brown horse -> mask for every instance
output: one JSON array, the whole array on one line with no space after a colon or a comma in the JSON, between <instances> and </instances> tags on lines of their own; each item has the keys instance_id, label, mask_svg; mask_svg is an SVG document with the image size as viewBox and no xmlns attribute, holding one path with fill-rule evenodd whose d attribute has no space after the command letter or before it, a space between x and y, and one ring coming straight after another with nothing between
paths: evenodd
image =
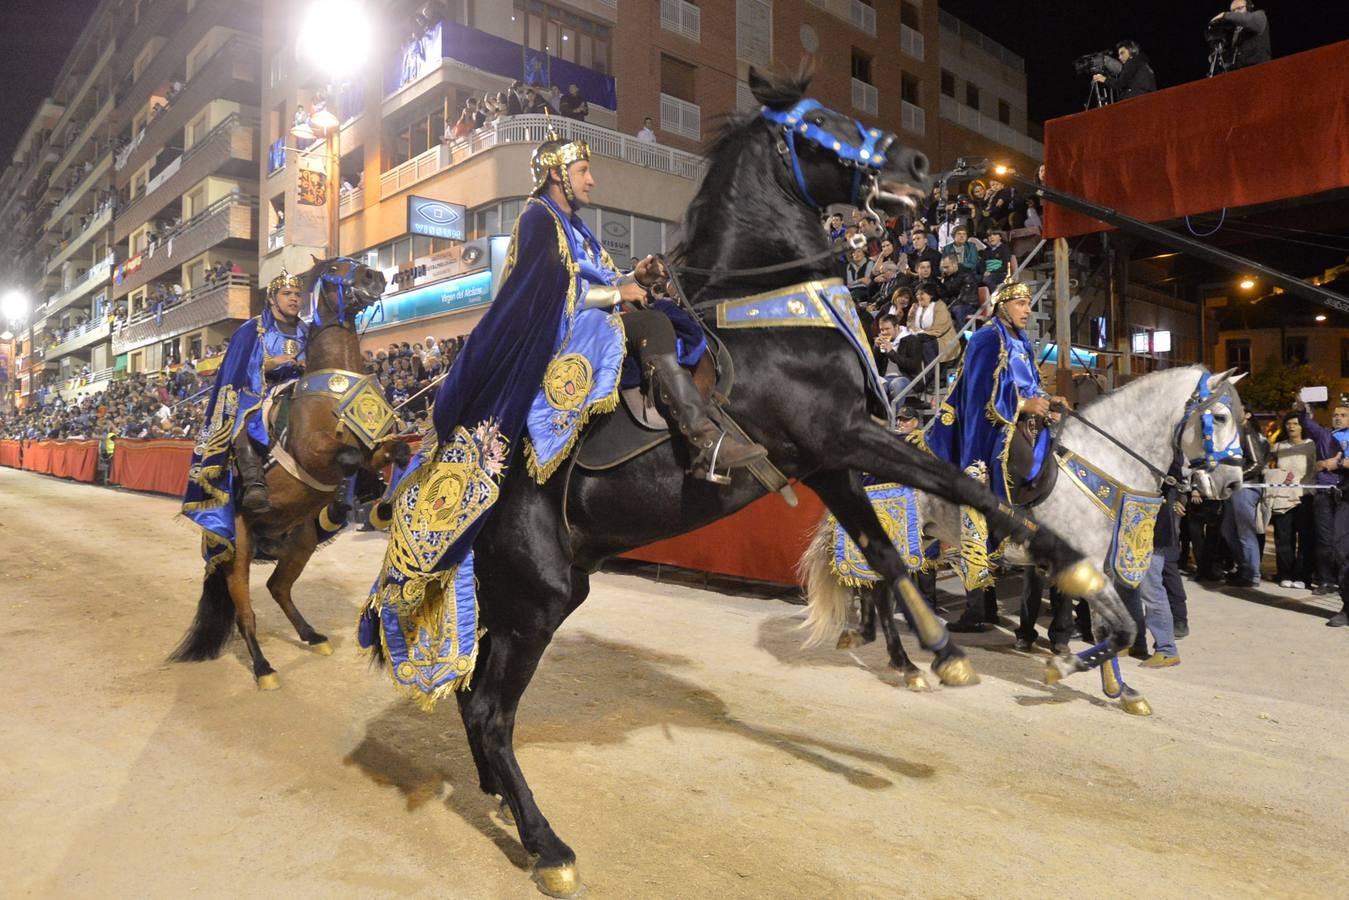
<instances>
[{"instance_id":1,"label":"brown horse","mask_svg":"<svg viewBox=\"0 0 1349 900\"><path fill-rule=\"evenodd\" d=\"M218 657L236 624L246 643L259 689L278 689L279 679L260 649L249 588L250 567L260 547L277 565L266 586L302 640L321 655L332 654L330 642L306 621L293 602L291 589L318 545L320 533L337 532L349 509L339 490L357 471L378 472L391 462L407 464L408 446L383 436L392 415L376 383L368 388L354 322L358 314L381 297L386 283L383 274L345 257L319 262L306 277L307 288L317 287L314 322L307 335L306 372L291 393L287 426L271 452L277 463L266 471L270 510L254 518L235 513L235 546L222 562L208 569L194 622L169 659L176 661L199 661ZM255 414L266 415L280 404L266 404Z\"/></svg>"}]
</instances>

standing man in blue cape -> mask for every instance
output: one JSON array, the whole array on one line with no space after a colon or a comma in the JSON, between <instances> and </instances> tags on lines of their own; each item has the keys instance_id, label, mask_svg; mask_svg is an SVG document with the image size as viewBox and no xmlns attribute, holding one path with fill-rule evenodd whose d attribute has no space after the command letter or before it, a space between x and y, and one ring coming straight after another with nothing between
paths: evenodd
<instances>
[{"instance_id":1,"label":"standing man in blue cape","mask_svg":"<svg viewBox=\"0 0 1349 900\"><path fill-rule=\"evenodd\" d=\"M589 203L595 182L585 141L551 138L538 147L530 160L535 189L517 221L497 297L473 331L437 393L432 418L435 429L393 493L390 543L360 628L363 646L382 639L395 679L425 702L468 684L476 648L472 545L498 496L504 472L523 453L528 473L541 485L565 462L589 417L617 407L626 350L638 359L638 371L689 444L694 472L743 467L767 455L763 448L724 434L682 363L693 364L706 348L700 336L680 342L672 317L678 308L648 308L648 290L661 275L657 261L646 257L631 274L621 275L578 211ZM424 597L454 598L452 602L424 603Z\"/></svg>"},{"instance_id":2,"label":"standing man in blue cape","mask_svg":"<svg viewBox=\"0 0 1349 900\"><path fill-rule=\"evenodd\" d=\"M943 403L926 439L935 456L959 466L965 473L987 484L994 494L1010 506L1015 488L1035 478L1047 461L1051 440L1047 419L1053 399L1042 387L1031 341L1024 330L1030 319L1032 297L1027 284L1005 283L994 296L994 318L970 337L959 375L948 399ZM955 630L983 630L976 600L994 582L989 558L997 556L998 544L991 544L983 516L962 508L961 571L970 605ZM1009 458L1016 449L1020 464L1015 474Z\"/></svg>"},{"instance_id":3,"label":"standing man in blue cape","mask_svg":"<svg viewBox=\"0 0 1349 900\"><path fill-rule=\"evenodd\" d=\"M268 286L264 312L241 325L231 337L208 403L204 425L191 462L182 513L203 530L203 553L209 563L223 561L222 553L233 553L236 488L239 510L250 517L265 513L270 507L262 464L271 440L260 407L270 390L304 373L307 326L299 314L303 292L302 279L283 270Z\"/></svg>"}]
</instances>

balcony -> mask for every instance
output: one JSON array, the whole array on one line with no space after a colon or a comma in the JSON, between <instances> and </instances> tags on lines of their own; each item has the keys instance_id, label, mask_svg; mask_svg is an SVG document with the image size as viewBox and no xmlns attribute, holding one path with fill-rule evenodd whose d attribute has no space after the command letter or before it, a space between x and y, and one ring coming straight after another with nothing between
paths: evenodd
<instances>
[{"instance_id":1,"label":"balcony","mask_svg":"<svg viewBox=\"0 0 1349 900\"><path fill-rule=\"evenodd\" d=\"M260 58L260 46L254 38L240 35L232 38L223 45L183 88L174 101L146 126L136 145L119 163L119 188L129 181L129 177L171 142L207 104L217 99L237 102L246 105L257 105L258 87L255 80Z\"/></svg>"},{"instance_id":2,"label":"balcony","mask_svg":"<svg viewBox=\"0 0 1349 900\"><path fill-rule=\"evenodd\" d=\"M660 99L661 128L674 134L693 140L701 140L701 109L699 105L662 93Z\"/></svg>"},{"instance_id":3,"label":"balcony","mask_svg":"<svg viewBox=\"0 0 1349 900\"><path fill-rule=\"evenodd\" d=\"M344 218L364 208L364 190L362 186L340 195L339 204L339 218Z\"/></svg>"},{"instance_id":4,"label":"balcony","mask_svg":"<svg viewBox=\"0 0 1349 900\"><path fill-rule=\"evenodd\" d=\"M72 161L79 155L94 133L102 124L115 107L115 101L113 96L109 95L94 115L83 127L79 135L68 145L59 162L50 175L51 183L55 183L59 175L63 173Z\"/></svg>"},{"instance_id":5,"label":"balcony","mask_svg":"<svg viewBox=\"0 0 1349 900\"><path fill-rule=\"evenodd\" d=\"M155 313L151 310L143 311L134 316L112 334L112 351L117 355L196 329L226 321L248 319L252 314L252 299L254 291L254 278L244 274L232 274L228 281L196 288L184 294L182 302L163 311L157 323Z\"/></svg>"},{"instance_id":6,"label":"balcony","mask_svg":"<svg viewBox=\"0 0 1349 900\"><path fill-rule=\"evenodd\" d=\"M921 136L925 135L925 111L922 107L907 101L901 101L901 125L903 129L913 134Z\"/></svg>"},{"instance_id":7,"label":"balcony","mask_svg":"<svg viewBox=\"0 0 1349 900\"><path fill-rule=\"evenodd\" d=\"M695 181L701 178L705 162L701 156L661 145L641 142L634 137L609 129L573 120L554 117L550 119L540 115L522 115L504 119L473 132L469 137L448 145L438 145L382 174L379 182L381 199L385 199L433 175L455 166L485 150L507 144L538 145L550 128L566 139L585 139L594 155L622 160L663 173Z\"/></svg>"},{"instance_id":8,"label":"balcony","mask_svg":"<svg viewBox=\"0 0 1349 900\"><path fill-rule=\"evenodd\" d=\"M943 95L941 99L940 112L941 117L979 134L1025 156L1038 160L1044 159L1044 145L1006 125L984 115L975 109L959 103L953 98Z\"/></svg>"},{"instance_id":9,"label":"balcony","mask_svg":"<svg viewBox=\"0 0 1349 900\"><path fill-rule=\"evenodd\" d=\"M121 241L208 175L223 174L253 179L256 175L257 126L255 122L245 122L235 113L224 120L156 177L158 183L120 210L114 221L114 240ZM164 177L171 167L173 172Z\"/></svg>"},{"instance_id":10,"label":"balcony","mask_svg":"<svg viewBox=\"0 0 1349 900\"><path fill-rule=\"evenodd\" d=\"M45 355L47 360L54 361L65 355L88 347L108 337L111 332L110 324L104 316L98 320L88 322L66 334L62 342L48 348Z\"/></svg>"},{"instance_id":11,"label":"balcony","mask_svg":"<svg viewBox=\"0 0 1349 900\"><path fill-rule=\"evenodd\" d=\"M849 0L849 20L851 24L869 35L874 37L876 33L876 11L872 6L859 0Z\"/></svg>"},{"instance_id":12,"label":"balcony","mask_svg":"<svg viewBox=\"0 0 1349 900\"><path fill-rule=\"evenodd\" d=\"M94 184L107 172L111 162L111 154L105 154L94 166L54 209L43 228L48 231L57 230L61 219L70 212L77 202L87 191Z\"/></svg>"},{"instance_id":13,"label":"balcony","mask_svg":"<svg viewBox=\"0 0 1349 900\"><path fill-rule=\"evenodd\" d=\"M701 11L698 6L683 0L660 0L661 28L681 36L695 42L700 42L700 27Z\"/></svg>"},{"instance_id":14,"label":"balcony","mask_svg":"<svg viewBox=\"0 0 1349 900\"><path fill-rule=\"evenodd\" d=\"M112 258L111 253L108 258L93 266L82 280L61 293L51 297L45 306L42 316L48 317L57 313L62 309L106 283L112 275Z\"/></svg>"},{"instance_id":15,"label":"balcony","mask_svg":"<svg viewBox=\"0 0 1349 900\"><path fill-rule=\"evenodd\" d=\"M267 245L267 253L271 253L281 249L285 246L285 231L284 226L276 229L268 234Z\"/></svg>"},{"instance_id":16,"label":"balcony","mask_svg":"<svg viewBox=\"0 0 1349 900\"><path fill-rule=\"evenodd\" d=\"M875 86L854 77L851 81L851 103L854 109L872 115L878 115L878 91Z\"/></svg>"},{"instance_id":17,"label":"balcony","mask_svg":"<svg viewBox=\"0 0 1349 900\"><path fill-rule=\"evenodd\" d=\"M217 201L200 214L159 237L154 248L127 260L118 270L113 296L119 298L170 270L178 267L209 249L231 240L249 242L253 240L257 204L256 199L232 193Z\"/></svg>"},{"instance_id":18,"label":"balcony","mask_svg":"<svg viewBox=\"0 0 1349 900\"><path fill-rule=\"evenodd\" d=\"M900 47L902 52L920 61L925 59L925 42L922 33L906 25L900 24Z\"/></svg>"},{"instance_id":19,"label":"balcony","mask_svg":"<svg viewBox=\"0 0 1349 900\"><path fill-rule=\"evenodd\" d=\"M105 205L79 233L67 241L49 261L46 267L46 272L51 275L78 250L86 245L89 240L104 229L112 221L111 205Z\"/></svg>"},{"instance_id":20,"label":"balcony","mask_svg":"<svg viewBox=\"0 0 1349 900\"><path fill-rule=\"evenodd\" d=\"M74 115L83 105L84 101L98 76L117 51L116 41L109 40L99 58L85 75L71 102L67 104L65 110L52 132L53 139L58 137L69 124Z\"/></svg>"}]
</instances>

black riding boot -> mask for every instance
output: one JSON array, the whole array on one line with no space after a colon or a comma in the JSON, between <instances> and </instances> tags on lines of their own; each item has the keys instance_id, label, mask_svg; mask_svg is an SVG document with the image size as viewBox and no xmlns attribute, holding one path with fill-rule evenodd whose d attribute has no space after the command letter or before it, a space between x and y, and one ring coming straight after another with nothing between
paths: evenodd
<instances>
[{"instance_id":1,"label":"black riding boot","mask_svg":"<svg viewBox=\"0 0 1349 900\"><path fill-rule=\"evenodd\" d=\"M256 449L246 429L242 429L234 442L235 467L242 487L239 499L241 511L254 517L270 510L270 502L264 474L262 458Z\"/></svg>"},{"instance_id":2,"label":"black riding boot","mask_svg":"<svg viewBox=\"0 0 1349 900\"><path fill-rule=\"evenodd\" d=\"M718 483L726 483L726 476L716 476L715 467L724 470L744 467L767 456L767 450L756 443L745 443L720 428L710 417L710 405L701 395L688 372L681 366L674 354L658 354L646 361L650 367L652 384L659 398L676 422L694 454L692 470L696 475Z\"/></svg>"}]
</instances>

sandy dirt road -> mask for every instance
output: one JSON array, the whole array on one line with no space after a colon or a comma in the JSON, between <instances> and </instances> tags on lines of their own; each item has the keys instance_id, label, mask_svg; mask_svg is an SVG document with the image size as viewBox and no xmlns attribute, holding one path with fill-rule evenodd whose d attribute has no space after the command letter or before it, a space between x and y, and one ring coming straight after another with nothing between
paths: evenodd
<instances>
[{"instance_id":1,"label":"sandy dirt road","mask_svg":"<svg viewBox=\"0 0 1349 900\"><path fill-rule=\"evenodd\" d=\"M983 685L912 695L885 668L882 649L800 651L800 606L721 594L626 575L600 574L586 604L561 630L522 706L517 736L521 763L547 816L574 848L591 897L1029 897L1066 892L1089 896L1349 897L1349 630L1321 626L1330 606L1271 593L1238 597L1191 588L1193 635L1182 643L1183 666L1155 673L1124 666L1157 710L1153 719L1131 718L1101 698L1094 680L1081 675L1053 689L1041 684L1042 659L1012 652L1008 633L966 637ZM270 597L258 602L261 640L283 683L280 692L255 691L238 640L214 663L169 666L162 661L191 619L201 580L194 534L174 521L171 499L114 492L4 469L0 471L0 822L0 894L47 897L535 897L523 850L480 793L453 703L425 715L403 699L354 652L354 614L383 551L383 535L347 535L317 556L296 590L297 603L337 649L325 659L301 647Z\"/></svg>"}]
</instances>

